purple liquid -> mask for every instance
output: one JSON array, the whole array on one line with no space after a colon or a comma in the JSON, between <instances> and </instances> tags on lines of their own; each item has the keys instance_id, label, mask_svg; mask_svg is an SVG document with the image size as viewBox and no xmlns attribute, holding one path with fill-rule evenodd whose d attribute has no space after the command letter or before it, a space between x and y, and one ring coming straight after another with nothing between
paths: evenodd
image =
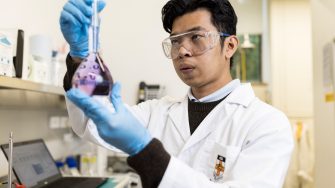
<instances>
[{"instance_id":1,"label":"purple liquid","mask_svg":"<svg viewBox=\"0 0 335 188\"><path fill-rule=\"evenodd\" d=\"M113 82L112 76L111 76L110 72L107 67L103 62L98 54L91 53L88 57L83 60L77 69L72 79L72 85L74 88L78 88L85 93L91 96L92 95L108 95L112 88ZM103 70L101 67L99 62L99 58L101 61L101 65L103 66Z\"/></svg>"}]
</instances>

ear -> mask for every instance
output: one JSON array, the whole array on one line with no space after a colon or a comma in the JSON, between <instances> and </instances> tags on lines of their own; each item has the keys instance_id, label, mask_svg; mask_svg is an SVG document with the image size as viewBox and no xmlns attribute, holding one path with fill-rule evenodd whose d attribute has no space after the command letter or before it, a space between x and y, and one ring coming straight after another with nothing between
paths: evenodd
<instances>
[{"instance_id":1,"label":"ear","mask_svg":"<svg viewBox=\"0 0 335 188\"><path fill-rule=\"evenodd\" d=\"M225 51L226 51L225 55L227 59L230 59L234 54L238 48L239 42L238 38L234 35L233 35L226 38L225 43Z\"/></svg>"}]
</instances>

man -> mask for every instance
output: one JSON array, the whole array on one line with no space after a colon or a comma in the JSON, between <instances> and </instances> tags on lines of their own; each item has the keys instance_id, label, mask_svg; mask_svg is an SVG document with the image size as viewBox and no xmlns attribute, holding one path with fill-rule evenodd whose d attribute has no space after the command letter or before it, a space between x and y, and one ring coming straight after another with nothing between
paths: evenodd
<instances>
[{"instance_id":1,"label":"man","mask_svg":"<svg viewBox=\"0 0 335 188\"><path fill-rule=\"evenodd\" d=\"M159 100L148 101L132 107L128 107L123 103L119 94L121 88L118 83L114 84L110 97L111 103L88 96L77 89L71 89L70 81L79 61L88 55L87 44L87 29L91 12L90 5L92 0L70 0L64 7L60 18L61 28L64 36L70 45L70 53L67 59L68 71L64 80L64 87L67 92L69 114L73 125L73 130L80 136L110 149L115 147L130 155L127 160L129 165L133 167L140 175L144 187L178 187L263 188L278 188L282 186L293 147L293 142L290 125L284 114L256 98L250 84L242 84L237 80L232 80L230 73L230 61L238 46L238 40L236 36L236 28L237 18L231 4L226 0L169 0L162 10L162 16L164 28L170 35L163 43L163 50L167 57L172 59L176 71L181 80L190 87L188 94L182 99L177 100L166 97ZM104 3L100 2L100 10L104 8ZM85 118L82 112L89 118Z\"/></svg>"}]
</instances>

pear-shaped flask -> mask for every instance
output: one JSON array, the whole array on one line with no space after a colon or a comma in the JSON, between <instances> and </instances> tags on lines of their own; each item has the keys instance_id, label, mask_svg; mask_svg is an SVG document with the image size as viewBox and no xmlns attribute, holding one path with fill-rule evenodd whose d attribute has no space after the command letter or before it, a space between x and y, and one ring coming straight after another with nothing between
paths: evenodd
<instances>
[{"instance_id":1,"label":"pear-shaped flask","mask_svg":"<svg viewBox=\"0 0 335 188\"><path fill-rule=\"evenodd\" d=\"M77 69L72 79L72 87L77 88L89 95L108 95L111 89L113 84L113 80L109 70L106 65L101 58L98 52L98 46L99 28L100 20L98 15L97 2L99 0L94 0L92 4L93 13L92 16L92 20L91 25L89 29L89 56L83 60Z\"/></svg>"}]
</instances>

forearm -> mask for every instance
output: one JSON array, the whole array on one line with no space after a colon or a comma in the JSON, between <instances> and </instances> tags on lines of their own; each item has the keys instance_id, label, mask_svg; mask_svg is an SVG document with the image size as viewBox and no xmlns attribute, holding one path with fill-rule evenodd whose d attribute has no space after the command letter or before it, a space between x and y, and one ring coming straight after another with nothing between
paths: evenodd
<instances>
[{"instance_id":1,"label":"forearm","mask_svg":"<svg viewBox=\"0 0 335 188\"><path fill-rule=\"evenodd\" d=\"M128 157L127 161L130 166L135 169L141 178L143 188L172 187L199 187L228 188L228 186L223 184L218 184L211 181L203 174L193 169L181 161L175 158L171 157L169 153L165 150L161 142L154 138L141 152L133 156Z\"/></svg>"},{"instance_id":2,"label":"forearm","mask_svg":"<svg viewBox=\"0 0 335 188\"><path fill-rule=\"evenodd\" d=\"M165 149L160 141L154 138L143 150L134 156L128 157L127 161L130 166L135 169L141 178L143 188L157 188L160 183L166 170L169 163L171 157Z\"/></svg>"}]
</instances>

